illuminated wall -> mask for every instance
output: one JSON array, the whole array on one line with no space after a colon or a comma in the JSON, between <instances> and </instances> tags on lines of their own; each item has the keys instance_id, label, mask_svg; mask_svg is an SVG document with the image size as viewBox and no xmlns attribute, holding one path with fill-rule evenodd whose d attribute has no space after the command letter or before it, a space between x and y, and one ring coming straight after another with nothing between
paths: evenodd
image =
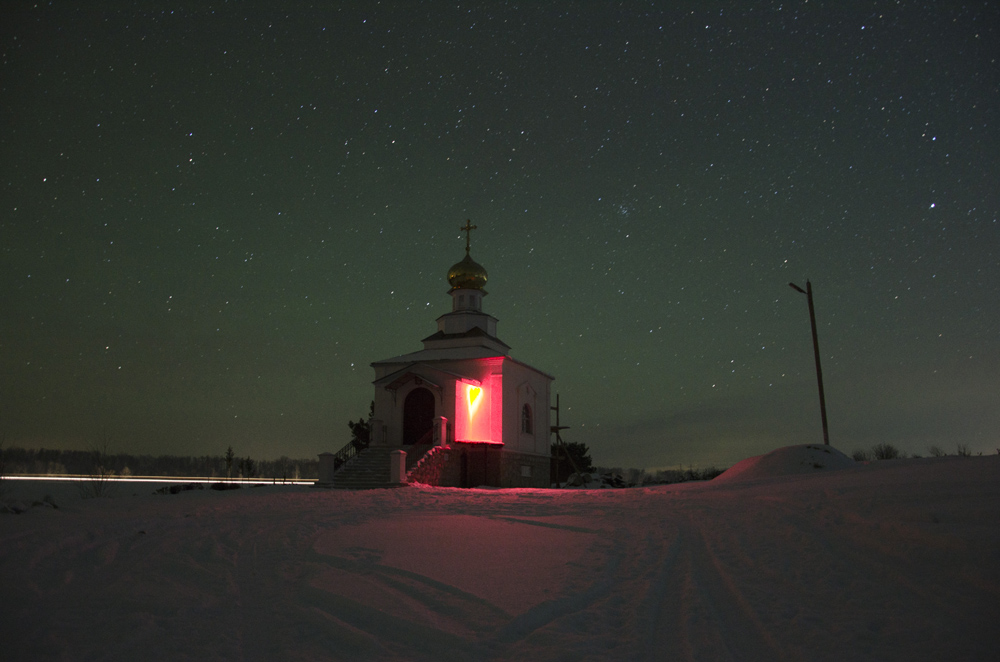
<instances>
[{"instance_id":1,"label":"illuminated wall","mask_svg":"<svg viewBox=\"0 0 1000 662\"><path fill-rule=\"evenodd\" d=\"M489 378L479 385L461 381L456 382L455 439L461 442L502 443L502 432L493 424L494 418L499 422L500 416L494 417L493 412L494 387Z\"/></svg>"}]
</instances>

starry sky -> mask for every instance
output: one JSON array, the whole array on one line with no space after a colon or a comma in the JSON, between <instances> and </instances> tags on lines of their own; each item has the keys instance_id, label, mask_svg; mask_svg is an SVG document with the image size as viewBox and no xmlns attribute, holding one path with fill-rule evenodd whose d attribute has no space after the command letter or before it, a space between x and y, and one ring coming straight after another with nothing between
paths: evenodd
<instances>
[{"instance_id":1,"label":"starry sky","mask_svg":"<svg viewBox=\"0 0 1000 662\"><path fill-rule=\"evenodd\" d=\"M130 453L221 454L230 443L239 455L307 457L339 448L350 439L347 421L368 414L374 361L416 350L450 306L445 272L464 255L466 218L473 221L472 254L490 273L484 305L514 357L555 376L565 440L587 443L595 464L628 467L724 466L783 445L822 441L807 299L787 285L813 283L832 445L848 453L883 441L922 455L933 445L994 453L1000 442L1000 8L992 2L247 2L55 2L4 2L0 31L0 428L9 446L85 448L101 438Z\"/></svg>"}]
</instances>

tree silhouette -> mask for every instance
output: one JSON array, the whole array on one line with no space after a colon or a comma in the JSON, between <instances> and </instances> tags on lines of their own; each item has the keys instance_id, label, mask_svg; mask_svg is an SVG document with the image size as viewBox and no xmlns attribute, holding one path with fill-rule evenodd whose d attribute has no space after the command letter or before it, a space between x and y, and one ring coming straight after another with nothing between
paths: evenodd
<instances>
[{"instance_id":1,"label":"tree silhouette","mask_svg":"<svg viewBox=\"0 0 1000 662\"><path fill-rule=\"evenodd\" d=\"M570 443L552 444L551 451L553 461L552 476L553 482L561 483L565 481L570 474L578 472L582 473L594 471L587 444L575 442Z\"/></svg>"},{"instance_id":2,"label":"tree silhouette","mask_svg":"<svg viewBox=\"0 0 1000 662\"><path fill-rule=\"evenodd\" d=\"M371 438L371 420L374 416L374 401L371 401L369 415L368 419L359 418L357 422L349 421L348 425L351 430L351 441L357 450L365 448L370 444Z\"/></svg>"},{"instance_id":3,"label":"tree silhouette","mask_svg":"<svg viewBox=\"0 0 1000 662\"><path fill-rule=\"evenodd\" d=\"M235 457L235 455L231 444L228 448L224 457L226 462L227 478L232 478L232 467Z\"/></svg>"}]
</instances>

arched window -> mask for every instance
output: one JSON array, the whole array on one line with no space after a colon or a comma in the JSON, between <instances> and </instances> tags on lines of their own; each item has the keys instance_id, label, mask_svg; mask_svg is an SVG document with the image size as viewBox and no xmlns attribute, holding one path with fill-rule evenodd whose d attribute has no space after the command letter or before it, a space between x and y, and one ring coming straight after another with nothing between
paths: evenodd
<instances>
[{"instance_id":1,"label":"arched window","mask_svg":"<svg viewBox=\"0 0 1000 662\"><path fill-rule=\"evenodd\" d=\"M526 404L522 406L521 419L521 429L522 433L533 434L533 422L532 411L530 405Z\"/></svg>"}]
</instances>

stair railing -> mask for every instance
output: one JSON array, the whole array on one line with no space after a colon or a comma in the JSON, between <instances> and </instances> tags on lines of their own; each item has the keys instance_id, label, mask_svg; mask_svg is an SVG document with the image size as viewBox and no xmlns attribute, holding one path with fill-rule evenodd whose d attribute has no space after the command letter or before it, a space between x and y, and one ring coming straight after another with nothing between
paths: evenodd
<instances>
[{"instance_id":1,"label":"stair railing","mask_svg":"<svg viewBox=\"0 0 1000 662\"><path fill-rule=\"evenodd\" d=\"M353 439L333 455L334 471L338 470L350 460L370 445L370 440Z\"/></svg>"}]
</instances>

